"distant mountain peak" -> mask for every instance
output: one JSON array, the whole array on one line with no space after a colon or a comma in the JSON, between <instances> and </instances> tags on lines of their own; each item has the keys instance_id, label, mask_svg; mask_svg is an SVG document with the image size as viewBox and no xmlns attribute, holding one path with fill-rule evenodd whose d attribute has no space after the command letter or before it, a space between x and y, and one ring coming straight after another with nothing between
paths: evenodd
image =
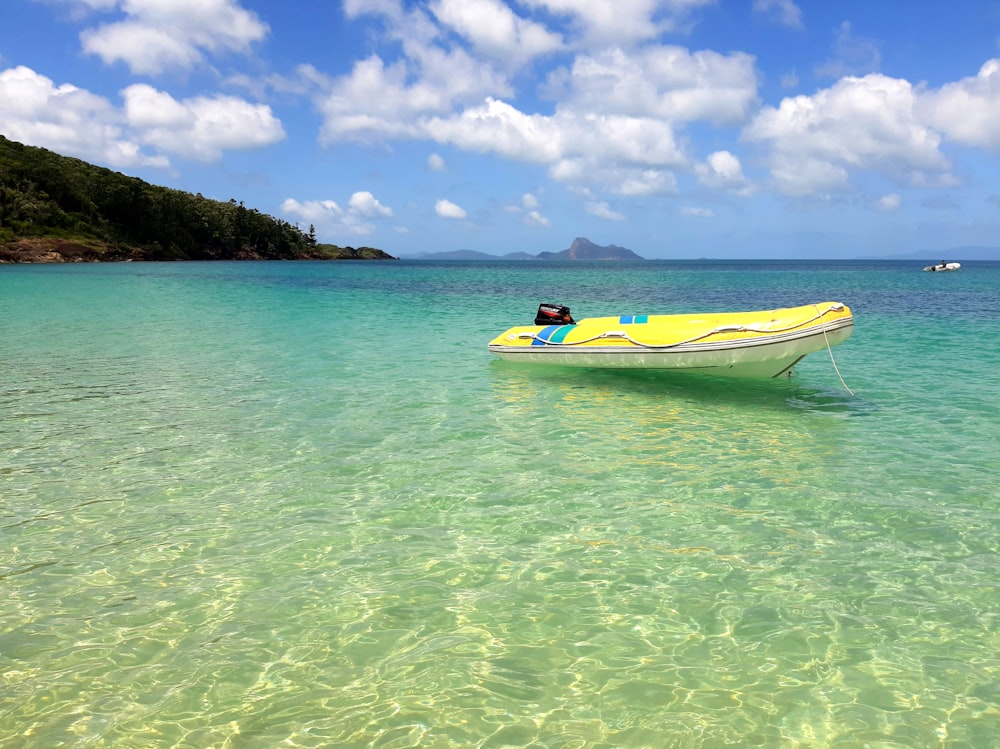
<instances>
[{"instance_id":1,"label":"distant mountain peak","mask_svg":"<svg viewBox=\"0 0 1000 749\"><path fill-rule=\"evenodd\" d=\"M584 237L577 237L566 252L569 258L575 260L643 260L640 256L628 249L615 245L600 246Z\"/></svg>"}]
</instances>

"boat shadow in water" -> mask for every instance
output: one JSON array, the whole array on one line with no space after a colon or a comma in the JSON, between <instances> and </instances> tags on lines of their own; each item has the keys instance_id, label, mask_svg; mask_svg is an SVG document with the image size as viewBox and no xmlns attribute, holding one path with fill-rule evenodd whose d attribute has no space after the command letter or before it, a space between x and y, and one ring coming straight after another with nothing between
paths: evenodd
<instances>
[{"instance_id":1,"label":"boat shadow in water","mask_svg":"<svg viewBox=\"0 0 1000 749\"><path fill-rule=\"evenodd\" d=\"M524 398L542 395L538 389L558 387L565 390L590 391L597 399L616 394L648 399L668 400L702 404L724 404L730 407L836 414L846 417L866 416L879 410L876 404L838 385L820 386L811 382L807 384L794 376L767 379L731 378L663 370L621 369L593 369L538 365L527 366L503 361L493 361L490 368L497 380L495 384L512 394L521 393Z\"/></svg>"}]
</instances>

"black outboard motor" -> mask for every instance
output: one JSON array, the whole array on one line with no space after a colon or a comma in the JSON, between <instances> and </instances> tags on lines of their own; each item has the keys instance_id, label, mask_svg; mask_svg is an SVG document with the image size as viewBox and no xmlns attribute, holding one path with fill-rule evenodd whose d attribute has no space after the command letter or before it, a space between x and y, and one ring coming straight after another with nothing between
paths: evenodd
<instances>
[{"instance_id":1,"label":"black outboard motor","mask_svg":"<svg viewBox=\"0 0 1000 749\"><path fill-rule=\"evenodd\" d=\"M536 325L569 324L574 324L575 322L570 314L570 308L562 305L542 303L539 306L534 323Z\"/></svg>"}]
</instances>

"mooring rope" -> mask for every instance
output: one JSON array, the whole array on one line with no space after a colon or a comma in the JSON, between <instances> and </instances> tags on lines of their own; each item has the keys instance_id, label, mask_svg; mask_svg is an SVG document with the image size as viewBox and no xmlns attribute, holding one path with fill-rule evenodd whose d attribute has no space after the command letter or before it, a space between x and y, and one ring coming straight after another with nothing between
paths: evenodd
<instances>
[{"instance_id":1,"label":"mooring rope","mask_svg":"<svg viewBox=\"0 0 1000 749\"><path fill-rule=\"evenodd\" d=\"M823 329L824 338L831 362L840 381L845 390L852 396L856 395L847 385L834 358L831 345L828 338L825 326Z\"/></svg>"}]
</instances>

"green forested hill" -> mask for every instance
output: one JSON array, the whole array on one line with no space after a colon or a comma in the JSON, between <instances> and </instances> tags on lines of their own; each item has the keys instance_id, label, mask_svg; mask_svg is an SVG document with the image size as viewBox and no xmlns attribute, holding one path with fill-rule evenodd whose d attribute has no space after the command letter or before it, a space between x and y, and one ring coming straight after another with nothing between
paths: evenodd
<instances>
[{"instance_id":1,"label":"green forested hill","mask_svg":"<svg viewBox=\"0 0 1000 749\"><path fill-rule=\"evenodd\" d=\"M345 248L317 243L313 235L233 200L222 202L159 186L44 149L23 145L0 136L0 262L52 262L157 260L316 259L392 259L388 254L373 248Z\"/></svg>"}]
</instances>

